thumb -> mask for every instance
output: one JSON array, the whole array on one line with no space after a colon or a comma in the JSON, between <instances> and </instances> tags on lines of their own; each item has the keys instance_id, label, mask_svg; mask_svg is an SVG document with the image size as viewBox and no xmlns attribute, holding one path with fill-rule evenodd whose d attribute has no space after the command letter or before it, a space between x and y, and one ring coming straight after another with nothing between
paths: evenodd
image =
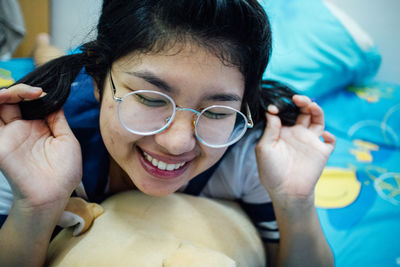
<instances>
[{"instance_id":1,"label":"thumb","mask_svg":"<svg viewBox=\"0 0 400 267\"><path fill-rule=\"evenodd\" d=\"M74 136L71 129L70 128L66 119L64 113L62 109L59 110L47 116L45 120L48 125L51 132L54 137L67 136Z\"/></svg>"}]
</instances>

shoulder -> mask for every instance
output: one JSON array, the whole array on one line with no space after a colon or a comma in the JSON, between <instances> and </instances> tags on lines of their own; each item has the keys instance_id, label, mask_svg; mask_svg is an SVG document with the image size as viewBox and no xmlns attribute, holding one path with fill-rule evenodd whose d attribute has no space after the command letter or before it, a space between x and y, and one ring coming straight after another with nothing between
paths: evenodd
<instances>
[{"instance_id":1,"label":"shoulder","mask_svg":"<svg viewBox=\"0 0 400 267\"><path fill-rule=\"evenodd\" d=\"M239 142L229 149L224 157L221 162L220 166L217 171L221 172L225 172L234 173L234 175L241 179L245 178L249 171L255 171L257 168L255 158L255 147L263 132L263 129L258 126L254 128L249 130Z\"/></svg>"},{"instance_id":2,"label":"shoulder","mask_svg":"<svg viewBox=\"0 0 400 267\"><path fill-rule=\"evenodd\" d=\"M263 127L256 127L248 131L242 139L232 147L228 151L221 161L218 167L207 184L203 192L206 196L211 197L229 199L239 199L246 202L257 203L261 203L270 202L268 194L259 181L256 159L254 149L263 132Z\"/></svg>"},{"instance_id":3,"label":"shoulder","mask_svg":"<svg viewBox=\"0 0 400 267\"><path fill-rule=\"evenodd\" d=\"M233 174L242 180L248 173L248 171L254 171L256 168L255 154L254 150L257 143L260 138L263 130L259 128L255 128L248 131L240 141L234 145L227 151L218 168L216 173L225 173L227 172Z\"/></svg>"},{"instance_id":4,"label":"shoulder","mask_svg":"<svg viewBox=\"0 0 400 267\"><path fill-rule=\"evenodd\" d=\"M231 153L236 154L247 153L255 156L254 151L256 145L260 139L264 131L263 125L262 124L258 124L253 128L247 131L245 135L243 137L237 144L232 147Z\"/></svg>"},{"instance_id":5,"label":"shoulder","mask_svg":"<svg viewBox=\"0 0 400 267\"><path fill-rule=\"evenodd\" d=\"M108 178L108 153L105 147L101 136L99 123L100 109L100 104L94 96L95 89L92 77L85 72L85 69L82 69L71 86L70 94L64 106L64 112L69 125L80 144L83 152L83 175L82 179L83 185L82 189L91 201L96 201L103 198Z\"/></svg>"},{"instance_id":6,"label":"shoulder","mask_svg":"<svg viewBox=\"0 0 400 267\"><path fill-rule=\"evenodd\" d=\"M69 96L63 108L68 122L72 128L76 127L80 128L83 124L86 128L98 127L98 123L100 104L96 99L94 95L94 85L92 77L85 72L85 69L82 69L72 84Z\"/></svg>"}]
</instances>

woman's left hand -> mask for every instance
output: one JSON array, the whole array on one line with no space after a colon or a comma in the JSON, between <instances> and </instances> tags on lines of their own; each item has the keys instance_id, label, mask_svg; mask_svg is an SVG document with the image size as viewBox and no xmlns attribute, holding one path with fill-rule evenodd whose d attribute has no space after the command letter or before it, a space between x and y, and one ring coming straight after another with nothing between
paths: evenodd
<instances>
[{"instance_id":1,"label":"woman's left hand","mask_svg":"<svg viewBox=\"0 0 400 267\"><path fill-rule=\"evenodd\" d=\"M273 200L285 202L302 200L314 202L314 190L316 183L322 172L328 159L334 148L335 142L335 137L324 129L324 114L321 108L307 97L298 95L293 96L294 103L300 108L300 114L294 126L282 126L280 119L277 115L279 111L275 106L269 106L267 114L267 125L263 135L256 147L256 155L258 166L259 175L262 183L269 193Z\"/></svg>"}]
</instances>

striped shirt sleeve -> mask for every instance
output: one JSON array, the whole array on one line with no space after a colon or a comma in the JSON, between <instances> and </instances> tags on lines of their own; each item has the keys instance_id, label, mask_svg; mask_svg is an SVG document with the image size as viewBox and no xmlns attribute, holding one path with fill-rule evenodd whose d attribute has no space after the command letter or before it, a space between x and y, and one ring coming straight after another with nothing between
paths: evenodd
<instances>
[{"instance_id":1,"label":"striped shirt sleeve","mask_svg":"<svg viewBox=\"0 0 400 267\"><path fill-rule=\"evenodd\" d=\"M13 198L11 187L10 187L8 182L0 170L0 227L2 226L5 221L7 217L12 204Z\"/></svg>"},{"instance_id":2,"label":"striped shirt sleeve","mask_svg":"<svg viewBox=\"0 0 400 267\"><path fill-rule=\"evenodd\" d=\"M279 231L271 202L267 203L257 204L252 204L241 202L241 206L250 218L258 230L261 237L263 241L268 242L272 242L274 243L279 242Z\"/></svg>"}]
</instances>

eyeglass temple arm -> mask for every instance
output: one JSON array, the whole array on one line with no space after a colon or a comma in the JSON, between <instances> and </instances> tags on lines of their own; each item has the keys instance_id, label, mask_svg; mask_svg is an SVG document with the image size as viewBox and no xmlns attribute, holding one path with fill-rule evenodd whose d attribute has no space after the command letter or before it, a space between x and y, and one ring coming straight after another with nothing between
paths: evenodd
<instances>
[{"instance_id":1,"label":"eyeglass temple arm","mask_svg":"<svg viewBox=\"0 0 400 267\"><path fill-rule=\"evenodd\" d=\"M247 126L249 128L253 128L254 124L254 122L253 122L251 114L250 109L247 103L246 104L246 113L248 121Z\"/></svg>"},{"instance_id":2,"label":"eyeglass temple arm","mask_svg":"<svg viewBox=\"0 0 400 267\"><path fill-rule=\"evenodd\" d=\"M111 87L113 94L113 99L117 101L121 101L122 100L121 98L116 96L116 88L111 74L111 70L110 69L109 73L111 85Z\"/></svg>"}]
</instances>

